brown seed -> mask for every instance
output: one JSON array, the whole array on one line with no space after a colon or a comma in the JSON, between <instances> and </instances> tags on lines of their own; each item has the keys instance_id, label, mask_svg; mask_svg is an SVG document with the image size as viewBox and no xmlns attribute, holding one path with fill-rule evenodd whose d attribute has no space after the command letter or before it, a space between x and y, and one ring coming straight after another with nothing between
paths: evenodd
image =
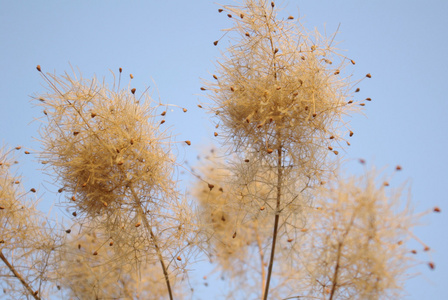
<instances>
[{"instance_id":1,"label":"brown seed","mask_svg":"<svg viewBox=\"0 0 448 300\"><path fill-rule=\"evenodd\" d=\"M36 192L36 189L35 188L31 188L30 191L34 193Z\"/></svg>"},{"instance_id":2,"label":"brown seed","mask_svg":"<svg viewBox=\"0 0 448 300\"><path fill-rule=\"evenodd\" d=\"M263 206L259 208L261 209L260 210L262 211L266 208Z\"/></svg>"},{"instance_id":3,"label":"brown seed","mask_svg":"<svg viewBox=\"0 0 448 300\"><path fill-rule=\"evenodd\" d=\"M202 108L202 106L198 104L197 106L200 108Z\"/></svg>"},{"instance_id":4,"label":"brown seed","mask_svg":"<svg viewBox=\"0 0 448 300\"><path fill-rule=\"evenodd\" d=\"M305 228L303 228L302 227L301 232L307 232L309 230Z\"/></svg>"},{"instance_id":5,"label":"brown seed","mask_svg":"<svg viewBox=\"0 0 448 300\"><path fill-rule=\"evenodd\" d=\"M135 223L135 227L140 227L141 225L141 223L139 221L136 225Z\"/></svg>"},{"instance_id":6,"label":"brown seed","mask_svg":"<svg viewBox=\"0 0 448 300\"><path fill-rule=\"evenodd\" d=\"M286 241L288 242L292 242L294 240L291 238Z\"/></svg>"},{"instance_id":7,"label":"brown seed","mask_svg":"<svg viewBox=\"0 0 448 300\"><path fill-rule=\"evenodd\" d=\"M435 264L433 262L429 262L428 265L432 270L435 269Z\"/></svg>"},{"instance_id":8,"label":"brown seed","mask_svg":"<svg viewBox=\"0 0 448 300\"><path fill-rule=\"evenodd\" d=\"M76 197L74 196L72 196L71 200L74 201L76 201Z\"/></svg>"},{"instance_id":9,"label":"brown seed","mask_svg":"<svg viewBox=\"0 0 448 300\"><path fill-rule=\"evenodd\" d=\"M92 118L96 117L96 113L91 113L91 118Z\"/></svg>"},{"instance_id":10,"label":"brown seed","mask_svg":"<svg viewBox=\"0 0 448 300\"><path fill-rule=\"evenodd\" d=\"M131 146L132 145L134 144L134 140L132 138L130 141Z\"/></svg>"},{"instance_id":11,"label":"brown seed","mask_svg":"<svg viewBox=\"0 0 448 300\"><path fill-rule=\"evenodd\" d=\"M389 186L389 183L387 181L382 184L385 186Z\"/></svg>"},{"instance_id":12,"label":"brown seed","mask_svg":"<svg viewBox=\"0 0 448 300\"><path fill-rule=\"evenodd\" d=\"M2 206L1 207L0 205L0 210L2 210L6 208Z\"/></svg>"},{"instance_id":13,"label":"brown seed","mask_svg":"<svg viewBox=\"0 0 448 300\"><path fill-rule=\"evenodd\" d=\"M41 66L39 65L37 65L36 68L40 73L41 71Z\"/></svg>"},{"instance_id":14,"label":"brown seed","mask_svg":"<svg viewBox=\"0 0 448 300\"><path fill-rule=\"evenodd\" d=\"M330 145L328 148L331 152L333 149Z\"/></svg>"},{"instance_id":15,"label":"brown seed","mask_svg":"<svg viewBox=\"0 0 448 300\"><path fill-rule=\"evenodd\" d=\"M305 60L305 56L301 56L301 59L304 60Z\"/></svg>"},{"instance_id":16,"label":"brown seed","mask_svg":"<svg viewBox=\"0 0 448 300\"><path fill-rule=\"evenodd\" d=\"M205 91L207 89L203 87L199 88L203 91Z\"/></svg>"},{"instance_id":17,"label":"brown seed","mask_svg":"<svg viewBox=\"0 0 448 300\"><path fill-rule=\"evenodd\" d=\"M250 35L247 31L245 34L245 36L250 37Z\"/></svg>"},{"instance_id":18,"label":"brown seed","mask_svg":"<svg viewBox=\"0 0 448 300\"><path fill-rule=\"evenodd\" d=\"M73 212L72 214L75 218L77 216L77 212Z\"/></svg>"},{"instance_id":19,"label":"brown seed","mask_svg":"<svg viewBox=\"0 0 448 300\"><path fill-rule=\"evenodd\" d=\"M131 74L130 73L130 78L133 79L135 77Z\"/></svg>"},{"instance_id":20,"label":"brown seed","mask_svg":"<svg viewBox=\"0 0 448 300\"><path fill-rule=\"evenodd\" d=\"M273 1L272 0L271 4L272 9L275 5Z\"/></svg>"},{"instance_id":21,"label":"brown seed","mask_svg":"<svg viewBox=\"0 0 448 300\"><path fill-rule=\"evenodd\" d=\"M411 253L413 254L417 254L417 251L416 250L412 250Z\"/></svg>"},{"instance_id":22,"label":"brown seed","mask_svg":"<svg viewBox=\"0 0 448 300\"><path fill-rule=\"evenodd\" d=\"M349 136L352 137L354 133L351 131L350 130Z\"/></svg>"},{"instance_id":23,"label":"brown seed","mask_svg":"<svg viewBox=\"0 0 448 300\"><path fill-rule=\"evenodd\" d=\"M23 152L26 154L30 154L30 152L28 151Z\"/></svg>"},{"instance_id":24,"label":"brown seed","mask_svg":"<svg viewBox=\"0 0 448 300\"><path fill-rule=\"evenodd\" d=\"M269 154L273 152L273 149L268 148L267 151Z\"/></svg>"},{"instance_id":25,"label":"brown seed","mask_svg":"<svg viewBox=\"0 0 448 300\"><path fill-rule=\"evenodd\" d=\"M165 120L163 120L159 123L162 124L166 123L165 122Z\"/></svg>"},{"instance_id":26,"label":"brown seed","mask_svg":"<svg viewBox=\"0 0 448 300\"><path fill-rule=\"evenodd\" d=\"M349 147L351 145L347 140L346 142Z\"/></svg>"},{"instance_id":27,"label":"brown seed","mask_svg":"<svg viewBox=\"0 0 448 300\"><path fill-rule=\"evenodd\" d=\"M433 211L439 213L441 212L441 209L438 207L434 207Z\"/></svg>"},{"instance_id":28,"label":"brown seed","mask_svg":"<svg viewBox=\"0 0 448 300\"><path fill-rule=\"evenodd\" d=\"M98 255L98 252L96 250L93 254L94 256Z\"/></svg>"},{"instance_id":29,"label":"brown seed","mask_svg":"<svg viewBox=\"0 0 448 300\"><path fill-rule=\"evenodd\" d=\"M289 16L288 18L289 20L293 20L295 18L293 16Z\"/></svg>"},{"instance_id":30,"label":"brown seed","mask_svg":"<svg viewBox=\"0 0 448 300\"><path fill-rule=\"evenodd\" d=\"M373 100L371 98L366 98L365 100L369 101Z\"/></svg>"},{"instance_id":31,"label":"brown seed","mask_svg":"<svg viewBox=\"0 0 448 300\"><path fill-rule=\"evenodd\" d=\"M219 78L215 75L213 75L213 78L217 80Z\"/></svg>"},{"instance_id":32,"label":"brown seed","mask_svg":"<svg viewBox=\"0 0 448 300\"><path fill-rule=\"evenodd\" d=\"M334 73L334 75L336 75L340 74L340 71L338 70L337 69Z\"/></svg>"},{"instance_id":33,"label":"brown seed","mask_svg":"<svg viewBox=\"0 0 448 300\"><path fill-rule=\"evenodd\" d=\"M218 11L220 14L223 10L224 9L218 9Z\"/></svg>"},{"instance_id":34,"label":"brown seed","mask_svg":"<svg viewBox=\"0 0 448 300\"><path fill-rule=\"evenodd\" d=\"M351 62L354 66L355 65L355 61L353 60L351 60Z\"/></svg>"},{"instance_id":35,"label":"brown seed","mask_svg":"<svg viewBox=\"0 0 448 300\"><path fill-rule=\"evenodd\" d=\"M338 155L339 152L335 150L332 152L336 155Z\"/></svg>"},{"instance_id":36,"label":"brown seed","mask_svg":"<svg viewBox=\"0 0 448 300\"><path fill-rule=\"evenodd\" d=\"M70 232L71 234L71 229L67 229L69 230L64 231L69 234Z\"/></svg>"},{"instance_id":37,"label":"brown seed","mask_svg":"<svg viewBox=\"0 0 448 300\"><path fill-rule=\"evenodd\" d=\"M399 164L398 166L397 164L396 169L398 171L402 170L402 168Z\"/></svg>"},{"instance_id":38,"label":"brown seed","mask_svg":"<svg viewBox=\"0 0 448 300\"><path fill-rule=\"evenodd\" d=\"M166 115L166 111L163 111L161 114L161 116L165 116Z\"/></svg>"},{"instance_id":39,"label":"brown seed","mask_svg":"<svg viewBox=\"0 0 448 300\"><path fill-rule=\"evenodd\" d=\"M365 103L361 103L358 105L362 106L365 106Z\"/></svg>"},{"instance_id":40,"label":"brown seed","mask_svg":"<svg viewBox=\"0 0 448 300\"><path fill-rule=\"evenodd\" d=\"M354 91L357 92L361 91L360 90L360 88L358 88Z\"/></svg>"},{"instance_id":41,"label":"brown seed","mask_svg":"<svg viewBox=\"0 0 448 300\"><path fill-rule=\"evenodd\" d=\"M371 78L372 77L370 73L366 74L367 79L368 78Z\"/></svg>"},{"instance_id":42,"label":"brown seed","mask_svg":"<svg viewBox=\"0 0 448 300\"><path fill-rule=\"evenodd\" d=\"M231 18L232 18L232 15L231 14L227 14L228 17Z\"/></svg>"},{"instance_id":43,"label":"brown seed","mask_svg":"<svg viewBox=\"0 0 448 300\"><path fill-rule=\"evenodd\" d=\"M119 165L123 165L125 163L122 161L120 161L116 164Z\"/></svg>"},{"instance_id":44,"label":"brown seed","mask_svg":"<svg viewBox=\"0 0 448 300\"><path fill-rule=\"evenodd\" d=\"M131 93L134 94L135 94L136 90L136 88L132 88L134 89L131 89Z\"/></svg>"},{"instance_id":45,"label":"brown seed","mask_svg":"<svg viewBox=\"0 0 448 300\"><path fill-rule=\"evenodd\" d=\"M13 183L18 184L20 183L20 181L16 181Z\"/></svg>"},{"instance_id":46,"label":"brown seed","mask_svg":"<svg viewBox=\"0 0 448 300\"><path fill-rule=\"evenodd\" d=\"M249 159L246 159L244 160L246 163L250 161Z\"/></svg>"},{"instance_id":47,"label":"brown seed","mask_svg":"<svg viewBox=\"0 0 448 300\"><path fill-rule=\"evenodd\" d=\"M119 73L122 73L122 68L120 66L119 71Z\"/></svg>"},{"instance_id":48,"label":"brown seed","mask_svg":"<svg viewBox=\"0 0 448 300\"><path fill-rule=\"evenodd\" d=\"M311 116L316 117L318 115L315 113Z\"/></svg>"},{"instance_id":49,"label":"brown seed","mask_svg":"<svg viewBox=\"0 0 448 300\"><path fill-rule=\"evenodd\" d=\"M351 101L348 101L348 105L349 104L353 103L353 100L349 100Z\"/></svg>"},{"instance_id":50,"label":"brown seed","mask_svg":"<svg viewBox=\"0 0 448 300\"><path fill-rule=\"evenodd\" d=\"M79 133L80 132L76 131L74 132L73 133L74 137L75 136L79 134Z\"/></svg>"},{"instance_id":51,"label":"brown seed","mask_svg":"<svg viewBox=\"0 0 448 300\"><path fill-rule=\"evenodd\" d=\"M235 231L232 237L233 238L235 238L237 234L237 232Z\"/></svg>"},{"instance_id":52,"label":"brown seed","mask_svg":"<svg viewBox=\"0 0 448 300\"><path fill-rule=\"evenodd\" d=\"M15 147L16 150L19 150L23 147L20 146Z\"/></svg>"},{"instance_id":53,"label":"brown seed","mask_svg":"<svg viewBox=\"0 0 448 300\"><path fill-rule=\"evenodd\" d=\"M234 87L231 86L230 89L233 93L235 91Z\"/></svg>"},{"instance_id":54,"label":"brown seed","mask_svg":"<svg viewBox=\"0 0 448 300\"><path fill-rule=\"evenodd\" d=\"M242 12L240 15L241 20L242 19L244 18L244 14Z\"/></svg>"},{"instance_id":55,"label":"brown seed","mask_svg":"<svg viewBox=\"0 0 448 300\"><path fill-rule=\"evenodd\" d=\"M328 138L330 139L334 139L334 136L333 135Z\"/></svg>"},{"instance_id":56,"label":"brown seed","mask_svg":"<svg viewBox=\"0 0 448 300\"><path fill-rule=\"evenodd\" d=\"M274 49L274 54L278 53L279 49L277 48Z\"/></svg>"},{"instance_id":57,"label":"brown seed","mask_svg":"<svg viewBox=\"0 0 448 300\"><path fill-rule=\"evenodd\" d=\"M282 89L281 88L281 86L279 86L275 89L278 90Z\"/></svg>"},{"instance_id":58,"label":"brown seed","mask_svg":"<svg viewBox=\"0 0 448 300\"><path fill-rule=\"evenodd\" d=\"M178 261L181 261L182 259L179 255L177 258Z\"/></svg>"},{"instance_id":59,"label":"brown seed","mask_svg":"<svg viewBox=\"0 0 448 300\"><path fill-rule=\"evenodd\" d=\"M208 182L208 187L210 190L211 192L214 187L214 185L209 183Z\"/></svg>"},{"instance_id":60,"label":"brown seed","mask_svg":"<svg viewBox=\"0 0 448 300\"><path fill-rule=\"evenodd\" d=\"M214 135L215 137L219 135L218 134L217 132L214 132Z\"/></svg>"},{"instance_id":61,"label":"brown seed","mask_svg":"<svg viewBox=\"0 0 448 300\"><path fill-rule=\"evenodd\" d=\"M365 164L367 162L363 159L359 159L359 161L361 164Z\"/></svg>"},{"instance_id":62,"label":"brown seed","mask_svg":"<svg viewBox=\"0 0 448 300\"><path fill-rule=\"evenodd\" d=\"M43 112L46 116L47 114L46 110L45 109Z\"/></svg>"},{"instance_id":63,"label":"brown seed","mask_svg":"<svg viewBox=\"0 0 448 300\"><path fill-rule=\"evenodd\" d=\"M186 144L190 146L191 144L192 143L188 140L184 142L186 143Z\"/></svg>"},{"instance_id":64,"label":"brown seed","mask_svg":"<svg viewBox=\"0 0 448 300\"><path fill-rule=\"evenodd\" d=\"M424 251L426 252L430 250L430 247L426 246L425 245Z\"/></svg>"}]
</instances>

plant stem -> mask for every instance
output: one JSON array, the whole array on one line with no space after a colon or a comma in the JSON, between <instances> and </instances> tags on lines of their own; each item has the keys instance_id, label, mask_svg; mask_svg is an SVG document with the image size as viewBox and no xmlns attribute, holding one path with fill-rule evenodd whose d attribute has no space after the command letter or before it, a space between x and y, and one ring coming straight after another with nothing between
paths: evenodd
<instances>
[{"instance_id":1,"label":"plant stem","mask_svg":"<svg viewBox=\"0 0 448 300\"><path fill-rule=\"evenodd\" d=\"M169 295L169 300L173 300L173 297L168 273L163 258L162 252L158 245L157 240L147 219L145 216L141 201L139 199L133 188L129 184L129 187L132 193L135 202L136 202L139 213L142 217L143 222L145 227L148 231L152 240L162 268Z\"/></svg>"},{"instance_id":2,"label":"plant stem","mask_svg":"<svg viewBox=\"0 0 448 300\"><path fill-rule=\"evenodd\" d=\"M32 289L28 283L25 280L10 263L0 250L0 257L3 262L4 262L14 275L14 276L18 278L22 284L34 299L39 300L41 299Z\"/></svg>"},{"instance_id":3,"label":"plant stem","mask_svg":"<svg viewBox=\"0 0 448 300\"><path fill-rule=\"evenodd\" d=\"M278 232L278 228L280 212L280 207L282 191L281 186L282 188L282 147L280 146L277 150L277 168L278 172L277 181L277 196L275 216L273 234L272 241L272 245L267 277L265 290L263 299L266 300L268 299L268 294L273 265L274 264L275 248Z\"/></svg>"},{"instance_id":4,"label":"plant stem","mask_svg":"<svg viewBox=\"0 0 448 300\"><path fill-rule=\"evenodd\" d=\"M259 226L258 221L256 226L254 226L254 230L256 234L257 243L259 250L260 259L261 267L261 277L262 281L261 285L262 297L263 297L266 284L265 279L266 274L264 260L264 254L263 250L262 245L258 231Z\"/></svg>"}]
</instances>

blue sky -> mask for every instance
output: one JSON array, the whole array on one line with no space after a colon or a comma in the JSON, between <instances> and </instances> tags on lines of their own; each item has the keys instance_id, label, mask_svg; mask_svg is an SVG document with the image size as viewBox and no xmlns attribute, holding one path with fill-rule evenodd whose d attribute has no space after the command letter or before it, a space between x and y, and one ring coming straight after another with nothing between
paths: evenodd
<instances>
[{"instance_id":1,"label":"blue sky","mask_svg":"<svg viewBox=\"0 0 448 300\"><path fill-rule=\"evenodd\" d=\"M85 77L96 75L112 82L109 70L117 71L121 66L126 74L134 74L133 85L140 91L150 84L154 97L189 109L188 114L174 113L167 121L179 141L190 139L194 145L207 145L212 138L213 128L206 114L197 108L202 78L208 78L213 70L213 62L224 48L224 43L215 48L212 43L221 36L220 30L230 26L229 19L217 11L218 5L209 0L133 1L0 1L0 141L9 145L38 149L40 144L32 137L37 137L38 122L29 123L42 113L30 103L30 95L44 91L44 83L35 68L38 63L45 72L63 73L72 67L79 68ZM422 220L424 225L415 232L432 248L430 259L436 263L436 271L430 271L424 264L415 269L421 276L410 280L406 289L410 299L446 299L445 287L448 277L448 226L446 189L448 183L446 151L448 147L448 101L445 89L448 69L448 1L379 0L375 1L291 0L276 2L284 8L284 14L303 17L302 21L309 30L315 27L330 34L340 25L340 32L336 38L345 54L357 62L353 72L356 78L371 72L373 78L362 83L360 97L370 97L374 100L366 105L365 115L354 116L351 125L355 134L345 156L349 163L348 170L359 172L360 166L355 163L359 157L365 158L369 164L391 173L398 163L404 170L394 176L393 185L408 181L412 188L413 202L417 212L428 210L437 205L442 209L442 214L430 214ZM48 210L51 202L57 199L48 177L41 174L34 158L21 156L19 160L26 187L39 186L43 209ZM198 146L186 149L184 155L190 160L201 150ZM200 288L204 300L213 294L211 289ZM430 258L421 254L423 262Z\"/></svg>"}]
</instances>

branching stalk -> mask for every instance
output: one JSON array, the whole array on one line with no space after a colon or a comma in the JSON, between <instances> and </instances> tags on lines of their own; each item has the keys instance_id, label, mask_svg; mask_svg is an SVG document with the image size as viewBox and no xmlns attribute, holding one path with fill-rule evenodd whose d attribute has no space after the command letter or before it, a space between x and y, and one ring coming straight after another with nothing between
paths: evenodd
<instances>
[{"instance_id":1,"label":"branching stalk","mask_svg":"<svg viewBox=\"0 0 448 300\"><path fill-rule=\"evenodd\" d=\"M265 290L263 299L266 300L268 299L269 288L271 277L274 261L275 251L275 247L278 233L278 229L280 212L280 207L282 191L282 147L278 147L277 152L277 168L278 172L277 183L277 197L275 215L273 234L272 241L272 245L267 277Z\"/></svg>"},{"instance_id":2,"label":"branching stalk","mask_svg":"<svg viewBox=\"0 0 448 300\"><path fill-rule=\"evenodd\" d=\"M144 215L144 211L140 200L131 185L130 187L131 191L135 202L136 202L139 213L142 217L143 222L146 229L150 234L150 236L152 240L162 268L170 299L171 300L173 300L173 298L169 276L167 270L167 268L164 262L163 256L161 250L158 245L157 240L152 230L152 228L147 219Z\"/></svg>"},{"instance_id":3,"label":"branching stalk","mask_svg":"<svg viewBox=\"0 0 448 300\"><path fill-rule=\"evenodd\" d=\"M1 259L7 266L14 275L16 277L17 277L25 288L34 299L39 300L41 299L32 289L31 287L25 280L10 263L0 250L0 257Z\"/></svg>"}]
</instances>

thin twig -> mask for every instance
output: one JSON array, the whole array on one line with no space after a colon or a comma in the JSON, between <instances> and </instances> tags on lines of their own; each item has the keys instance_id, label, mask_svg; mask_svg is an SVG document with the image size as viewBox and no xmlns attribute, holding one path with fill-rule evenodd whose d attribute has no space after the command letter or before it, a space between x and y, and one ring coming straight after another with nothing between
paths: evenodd
<instances>
[{"instance_id":1,"label":"thin twig","mask_svg":"<svg viewBox=\"0 0 448 300\"><path fill-rule=\"evenodd\" d=\"M268 295L270 282L274 260L276 240L277 240L278 228L280 212L280 203L282 192L281 188L282 184L282 146L277 149L278 158L277 163L278 174L277 181L277 197L275 215L272 245L267 277L265 290L263 299L266 300L268 299Z\"/></svg>"},{"instance_id":2,"label":"thin twig","mask_svg":"<svg viewBox=\"0 0 448 300\"><path fill-rule=\"evenodd\" d=\"M42 299L37 295L37 293L33 291L31 287L25 280L17 271L9 262L5 256L3 254L1 250L0 251L0 257L3 262L4 262L14 275L16 277L17 277L25 288L30 294L34 299L38 300Z\"/></svg>"},{"instance_id":3,"label":"thin twig","mask_svg":"<svg viewBox=\"0 0 448 300\"><path fill-rule=\"evenodd\" d=\"M163 258L161 250L158 245L157 240L147 219L144 215L144 211L142 207L142 204L140 200L131 185L129 185L129 187L132 193L135 202L136 202L139 212L142 216L142 219L145 227L148 231L152 240L160 262L162 268L170 299L171 300L173 300L173 297L168 273Z\"/></svg>"}]
</instances>

